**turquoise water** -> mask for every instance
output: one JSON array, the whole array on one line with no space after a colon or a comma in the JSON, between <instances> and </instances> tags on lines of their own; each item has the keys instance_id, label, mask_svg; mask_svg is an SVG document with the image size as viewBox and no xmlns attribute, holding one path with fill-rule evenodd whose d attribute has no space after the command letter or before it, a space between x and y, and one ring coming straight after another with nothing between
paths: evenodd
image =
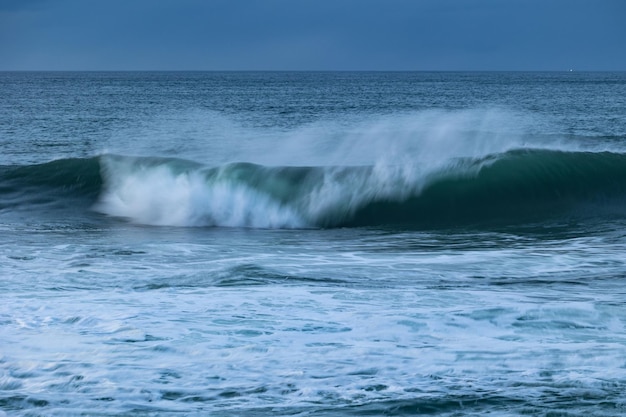
<instances>
[{"instance_id":1,"label":"turquoise water","mask_svg":"<svg viewBox=\"0 0 626 417\"><path fill-rule=\"evenodd\" d=\"M624 305L626 268L626 73L145 73L0 73L0 414L13 415L488 415L622 415L626 407L626 309Z\"/></svg>"}]
</instances>

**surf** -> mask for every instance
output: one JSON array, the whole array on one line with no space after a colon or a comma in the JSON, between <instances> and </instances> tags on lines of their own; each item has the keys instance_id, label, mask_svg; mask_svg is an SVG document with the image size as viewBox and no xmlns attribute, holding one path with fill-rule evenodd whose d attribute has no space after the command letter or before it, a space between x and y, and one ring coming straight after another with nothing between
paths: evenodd
<instances>
[{"instance_id":1,"label":"surf","mask_svg":"<svg viewBox=\"0 0 626 417\"><path fill-rule=\"evenodd\" d=\"M98 212L143 224L178 226L209 226L271 228L324 228L397 225L422 228L474 224L512 224L569 215L591 217L609 213L619 216L626 214L623 203L626 196L626 154L606 152L580 152L534 149L518 149L477 158L457 158L436 169L424 170L417 165L323 166L302 167L290 166L272 167L248 163L233 163L211 168L191 161L166 158L135 158L107 155L101 157L104 188L95 207Z\"/></svg>"},{"instance_id":2,"label":"surf","mask_svg":"<svg viewBox=\"0 0 626 417\"><path fill-rule=\"evenodd\" d=\"M421 228L518 224L570 217L580 219L626 217L626 153L605 151L599 152L520 148L478 157L459 157L425 167L417 163L334 166L271 166L249 163L234 163L212 166L185 159L104 154L97 157L63 159L41 164L0 167L0 209L6 211L25 206L66 207L81 207L109 217L144 225L191 227L293 228L321 228L394 226Z\"/></svg>"}]
</instances>

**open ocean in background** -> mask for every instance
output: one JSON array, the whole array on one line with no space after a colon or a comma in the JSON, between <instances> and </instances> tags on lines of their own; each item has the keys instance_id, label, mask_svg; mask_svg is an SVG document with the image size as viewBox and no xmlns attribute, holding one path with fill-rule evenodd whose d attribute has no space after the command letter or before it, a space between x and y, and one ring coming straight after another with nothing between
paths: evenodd
<instances>
[{"instance_id":1,"label":"open ocean in background","mask_svg":"<svg viewBox=\"0 0 626 417\"><path fill-rule=\"evenodd\" d=\"M250 416L283 415L310 416L409 415L466 416L620 416L626 414L626 73L365 72L1 72L0 83L0 416L142 416L181 415Z\"/></svg>"}]
</instances>

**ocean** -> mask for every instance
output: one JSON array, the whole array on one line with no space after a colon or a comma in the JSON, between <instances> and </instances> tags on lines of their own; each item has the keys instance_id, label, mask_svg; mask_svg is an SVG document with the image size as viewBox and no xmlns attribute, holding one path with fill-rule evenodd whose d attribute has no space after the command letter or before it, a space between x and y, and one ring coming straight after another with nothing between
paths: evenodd
<instances>
[{"instance_id":1,"label":"ocean","mask_svg":"<svg viewBox=\"0 0 626 417\"><path fill-rule=\"evenodd\" d=\"M622 416L626 408L626 72L558 72L1 72L0 80L0 416L361 416L365 415L508 416Z\"/></svg>"}]
</instances>

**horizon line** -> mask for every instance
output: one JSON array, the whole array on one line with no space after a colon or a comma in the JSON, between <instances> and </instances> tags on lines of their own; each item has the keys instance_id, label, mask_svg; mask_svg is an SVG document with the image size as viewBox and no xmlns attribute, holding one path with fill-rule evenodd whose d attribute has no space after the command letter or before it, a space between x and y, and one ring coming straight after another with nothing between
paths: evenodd
<instances>
[{"instance_id":1,"label":"horizon line","mask_svg":"<svg viewBox=\"0 0 626 417\"><path fill-rule=\"evenodd\" d=\"M458 73L481 72L498 72L502 73L507 72L511 73L532 72L588 72L626 72L626 69L587 69L579 70L567 68L569 69L0 69L0 72L102 72L217 72L258 72L276 73L281 72L293 72L326 73L353 72L406 73L410 72L417 73L439 72Z\"/></svg>"}]
</instances>

